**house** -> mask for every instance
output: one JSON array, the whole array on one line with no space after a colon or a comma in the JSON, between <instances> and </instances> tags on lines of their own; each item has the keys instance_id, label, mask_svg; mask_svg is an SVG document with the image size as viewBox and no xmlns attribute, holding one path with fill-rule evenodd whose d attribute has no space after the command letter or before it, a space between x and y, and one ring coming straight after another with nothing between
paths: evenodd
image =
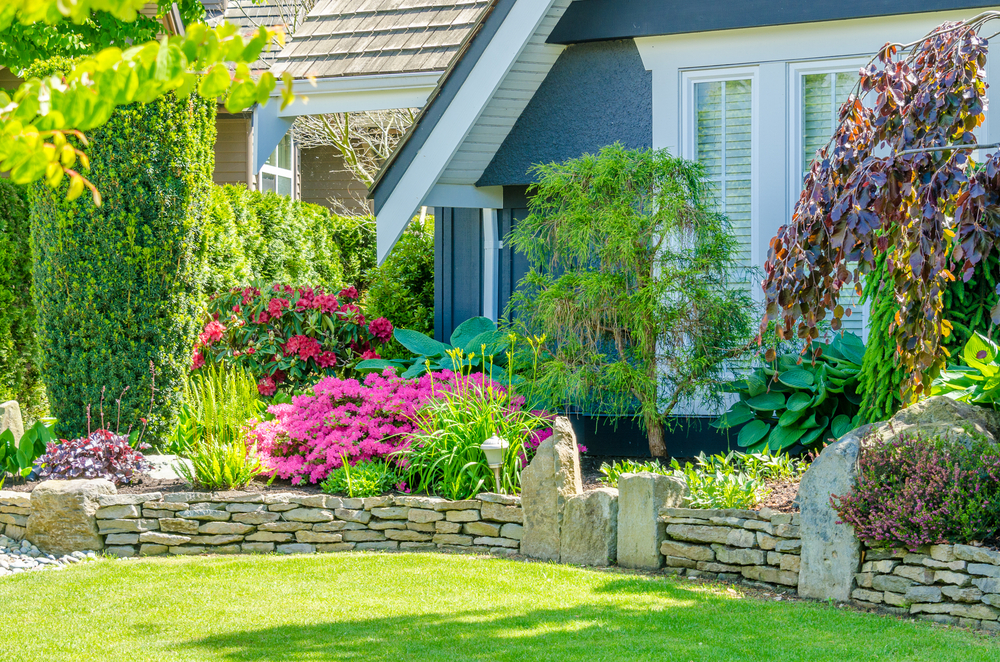
<instances>
[{"instance_id":1,"label":"house","mask_svg":"<svg viewBox=\"0 0 1000 662\"><path fill-rule=\"evenodd\" d=\"M475 314L497 319L528 265L502 242L511 227L527 215L526 189L532 164L566 160L618 141L630 148L663 148L705 164L719 194L718 208L729 217L742 245L741 260L746 267L762 267L770 239L791 214L804 174L816 150L833 134L838 108L848 94L859 70L885 42L912 42L943 22L973 17L992 4L965 0L812 0L808 2L705 0L695 3L672 0L494 0L467 48L449 69L441 85L374 184L372 194L377 219L379 260L386 257L417 206L434 206L436 225L436 335L445 339L456 325ZM982 142L1000 141L1000 104L991 105ZM1000 87L1000 52L993 50L987 68L991 87ZM864 335L864 310L846 321L845 329Z\"/></svg>"}]
</instances>

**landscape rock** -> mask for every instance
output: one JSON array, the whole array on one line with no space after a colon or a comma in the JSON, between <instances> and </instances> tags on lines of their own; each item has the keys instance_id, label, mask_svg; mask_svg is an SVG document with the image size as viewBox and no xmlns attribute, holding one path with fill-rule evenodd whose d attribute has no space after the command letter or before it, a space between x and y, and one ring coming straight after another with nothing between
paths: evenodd
<instances>
[{"instance_id":1,"label":"landscape rock","mask_svg":"<svg viewBox=\"0 0 1000 662\"><path fill-rule=\"evenodd\" d=\"M618 523L618 541L617 546L618 562L622 567L646 569L658 569L664 563L660 547L665 538L665 524L657 520L661 508L681 507L686 503L688 492L686 482L680 478L648 472L624 474L619 478ZM714 539L710 542L724 542L730 530L720 527L701 527L693 526L690 528L705 529L710 528L722 535L722 539ZM752 538L754 533L746 531Z\"/></svg>"},{"instance_id":2,"label":"landscape rock","mask_svg":"<svg viewBox=\"0 0 1000 662\"><path fill-rule=\"evenodd\" d=\"M110 481L100 480L53 480L43 482L34 489L31 497L32 513L27 522L26 533L28 540L44 552L61 555L83 550L100 550L104 548L104 543L99 533L96 516L99 505L98 497L103 494L115 494L116 488Z\"/></svg>"},{"instance_id":3,"label":"landscape rock","mask_svg":"<svg viewBox=\"0 0 1000 662\"><path fill-rule=\"evenodd\" d=\"M15 444L19 443L24 431L23 422L19 405L17 401L8 401L0 404L0 434L9 429L12 433L14 438Z\"/></svg>"},{"instance_id":4,"label":"landscape rock","mask_svg":"<svg viewBox=\"0 0 1000 662\"><path fill-rule=\"evenodd\" d=\"M617 560L618 514L618 490L613 488L601 488L570 497L565 504L562 521L560 555L561 562L575 565L602 566L612 565Z\"/></svg>"},{"instance_id":5,"label":"landscape rock","mask_svg":"<svg viewBox=\"0 0 1000 662\"><path fill-rule=\"evenodd\" d=\"M560 561L561 533L564 507L568 499L583 492L578 448L572 426L567 418L558 416L553 426L554 434L540 444L532 461L522 472L521 481L524 528L521 544L522 553L533 558Z\"/></svg>"}]
</instances>

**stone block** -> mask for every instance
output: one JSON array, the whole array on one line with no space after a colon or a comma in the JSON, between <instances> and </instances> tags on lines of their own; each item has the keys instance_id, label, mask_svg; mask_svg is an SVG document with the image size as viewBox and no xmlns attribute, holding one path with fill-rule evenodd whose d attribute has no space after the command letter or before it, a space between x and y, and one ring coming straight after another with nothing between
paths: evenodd
<instances>
[{"instance_id":1,"label":"stone block","mask_svg":"<svg viewBox=\"0 0 1000 662\"><path fill-rule=\"evenodd\" d=\"M958 625L958 618L945 614L921 614L917 616L919 619L932 622L943 625Z\"/></svg>"},{"instance_id":2,"label":"stone block","mask_svg":"<svg viewBox=\"0 0 1000 662\"><path fill-rule=\"evenodd\" d=\"M957 558L954 552L954 545L941 544L939 545L931 545L929 548L929 554L931 558L937 561L948 563L955 561Z\"/></svg>"},{"instance_id":3,"label":"stone block","mask_svg":"<svg viewBox=\"0 0 1000 662\"><path fill-rule=\"evenodd\" d=\"M31 514L25 525L27 539L44 552L59 556L76 551L100 550L105 547L95 515L99 508L98 496L116 493L114 485L107 480L51 480L40 483L31 493ZM9 536L11 522L6 522ZM106 531L111 534L128 531Z\"/></svg>"},{"instance_id":4,"label":"stone block","mask_svg":"<svg viewBox=\"0 0 1000 662\"><path fill-rule=\"evenodd\" d=\"M187 534L197 534L199 527L199 521L188 520L177 518L163 518L158 520L160 530L165 532Z\"/></svg>"},{"instance_id":5,"label":"stone block","mask_svg":"<svg viewBox=\"0 0 1000 662\"><path fill-rule=\"evenodd\" d=\"M435 504L434 509L439 511L480 509L483 502L478 499L469 499L471 500L451 501L443 501Z\"/></svg>"},{"instance_id":6,"label":"stone block","mask_svg":"<svg viewBox=\"0 0 1000 662\"><path fill-rule=\"evenodd\" d=\"M146 508L143 508L141 512L141 517L148 519L173 518L175 514L175 511L167 510L158 510Z\"/></svg>"},{"instance_id":7,"label":"stone block","mask_svg":"<svg viewBox=\"0 0 1000 662\"><path fill-rule=\"evenodd\" d=\"M967 574L948 571L936 571L934 574L934 581L942 583L950 584L961 587L969 585L971 582L971 577Z\"/></svg>"},{"instance_id":8,"label":"stone block","mask_svg":"<svg viewBox=\"0 0 1000 662\"><path fill-rule=\"evenodd\" d=\"M798 592L801 597L847 602L851 598L854 576L860 565L860 544L850 524L838 524L840 517L831 506L831 496L848 494L854 486L857 462L861 441L871 426L865 426L848 433L837 442L826 446L804 475L800 483L797 499L801 509L801 569L798 575ZM792 524L790 515L787 522L772 520L772 524Z\"/></svg>"},{"instance_id":9,"label":"stone block","mask_svg":"<svg viewBox=\"0 0 1000 662\"><path fill-rule=\"evenodd\" d=\"M241 512L233 513L231 521L255 526L278 521L280 517L280 513L269 512L265 511L263 512Z\"/></svg>"},{"instance_id":10,"label":"stone block","mask_svg":"<svg viewBox=\"0 0 1000 662\"><path fill-rule=\"evenodd\" d=\"M768 522L756 520L745 520L743 526L744 528L755 531L760 531L769 535L774 535L774 527Z\"/></svg>"},{"instance_id":11,"label":"stone block","mask_svg":"<svg viewBox=\"0 0 1000 662\"><path fill-rule=\"evenodd\" d=\"M158 492L144 494L102 494L98 496L98 503L101 508L106 507L124 505L141 505L161 500L162 495Z\"/></svg>"},{"instance_id":12,"label":"stone block","mask_svg":"<svg viewBox=\"0 0 1000 662\"><path fill-rule=\"evenodd\" d=\"M343 542L343 534L339 533L323 533L307 530L300 530L295 533L295 538L298 543L321 543L326 544L339 543Z\"/></svg>"},{"instance_id":13,"label":"stone block","mask_svg":"<svg viewBox=\"0 0 1000 662\"><path fill-rule=\"evenodd\" d=\"M763 566L745 566L740 569L741 574L748 579L787 586L796 586L799 581L799 573L785 571L775 568Z\"/></svg>"},{"instance_id":14,"label":"stone block","mask_svg":"<svg viewBox=\"0 0 1000 662\"><path fill-rule=\"evenodd\" d=\"M322 553L327 553L349 551L353 550L355 547L355 543L342 542L338 543L321 543L316 545L316 551Z\"/></svg>"},{"instance_id":15,"label":"stone block","mask_svg":"<svg viewBox=\"0 0 1000 662\"><path fill-rule=\"evenodd\" d=\"M226 505L225 510L231 513L253 513L268 512L266 504L260 503L231 503Z\"/></svg>"},{"instance_id":16,"label":"stone block","mask_svg":"<svg viewBox=\"0 0 1000 662\"><path fill-rule=\"evenodd\" d=\"M366 524L372 519L373 513L365 510L357 509L338 508L334 511L337 518L344 521ZM286 513L286 519L295 519L293 518L289 518Z\"/></svg>"},{"instance_id":17,"label":"stone block","mask_svg":"<svg viewBox=\"0 0 1000 662\"><path fill-rule=\"evenodd\" d=\"M360 542L355 545L354 550L357 551L369 551L392 550L398 549L400 543L397 541L386 540L384 541L380 541Z\"/></svg>"},{"instance_id":18,"label":"stone block","mask_svg":"<svg viewBox=\"0 0 1000 662\"><path fill-rule=\"evenodd\" d=\"M293 534L288 532L258 531L245 537L245 542L267 542L271 543L278 542L278 543L287 542L293 539Z\"/></svg>"},{"instance_id":19,"label":"stone block","mask_svg":"<svg viewBox=\"0 0 1000 662\"><path fill-rule=\"evenodd\" d=\"M770 519L770 523L775 526L786 525L791 525L792 515L787 513L773 513Z\"/></svg>"},{"instance_id":20,"label":"stone block","mask_svg":"<svg viewBox=\"0 0 1000 662\"><path fill-rule=\"evenodd\" d=\"M905 594L915 582L912 580L904 577L893 575L876 575L873 579L872 586L875 590L884 591L890 591Z\"/></svg>"},{"instance_id":21,"label":"stone block","mask_svg":"<svg viewBox=\"0 0 1000 662\"><path fill-rule=\"evenodd\" d=\"M139 541L143 543L148 543L156 545L177 546L187 543L191 541L191 537L181 535L169 534L156 531L145 532L139 535Z\"/></svg>"},{"instance_id":22,"label":"stone block","mask_svg":"<svg viewBox=\"0 0 1000 662\"><path fill-rule=\"evenodd\" d=\"M388 530L384 531L384 537L390 540L414 542L428 542L433 540L434 534L410 530Z\"/></svg>"},{"instance_id":23,"label":"stone block","mask_svg":"<svg viewBox=\"0 0 1000 662\"><path fill-rule=\"evenodd\" d=\"M160 499L165 502L180 503L211 502L212 497L212 493L181 492L164 494Z\"/></svg>"},{"instance_id":24,"label":"stone block","mask_svg":"<svg viewBox=\"0 0 1000 662\"><path fill-rule=\"evenodd\" d=\"M288 543L290 544L276 545L276 553L287 554L296 554L315 553L316 548L313 544L299 543Z\"/></svg>"},{"instance_id":25,"label":"stone block","mask_svg":"<svg viewBox=\"0 0 1000 662\"><path fill-rule=\"evenodd\" d=\"M226 504L212 501L214 502L207 502L193 503L189 504L189 510L208 511L219 511L224 512L226 509Z\"/></svg>"},{"instance_id":26,"label":"stone block","mask_svg":"<svg viewBox=\"0 0 1000 662\"><path fill-rule=\"evenodd\" d=\"M980 601L983 597L983 593L978 588L972 587L962 588L953 586L945 586L941 587L942 594L954 602L972 603Z\"/></svg>"},{"instance_id":27,"label":"stone block","mask_svg":"<svg viewBox=\"0 0 1000 662\"><path fill-rule=\"evenodd\" d=\"M480 501L510 506L522 506L521 497L516 495L501 494L497 493L488 492L478 494L475 498Z\"/></svg>"},{"instance_id":28,"label":"stone block","mask_svg":"<svg viewBox=\"0 0 1000 662\"><path fill-rule=\"evenodd\" d=\"M501 528L501 537L517 540L521 540L523 536L523 526L516 523L505 523Z\"/></svg>"},{"instance_id":29,"label":"stone block","mask_svg":"<svg viewBox=\"0 0 1000 662\"><path fill-rule=\"evenodd\" d=\"M304 522L289 522L279 521L277 522L263 524L258 526L258 531L281 532L285 533L308 529L327 532L330 531L338 531L342 529L341 523L333 522L318 523L314 525Z\"/></svg>"},{"instance_id":30,"label":"stone block","mask_svg":"<svg viewBox=\"0 0 1000 662\"><path fill-rule=\"evenodd\" d=\"M225 503L263 503L264 498L262 494L242 491L230 491L228 492L213 494L211 501Z\"/></svg>"},{"instance_id":31,"label":"stone block","mask_svg":"<svg viewBox=\"0 0 1000 662\"><path fill-rule=\"evenodd\" d=\"M201 545L217 546L243 542L245 536L239 535L213 535L211 536L200 536L191 539L194 542Z\"/></svg>"},{"instance_id":32,"label":"stone block","mask_svg":"<svg viewBox=\"0 0 1000 662\"><path fill-rule=\"evenodd\" d=\"M19 514L5 513L0 514L0 523L24 527L27 525L29 514L28 516Z\"/></svg>"},{"instance_id":33,"label":"stone block","mask_svg":"<svg viewBox=\"0 0 1000 662\"><path fill-rule=\"evenodd\" d=\"M242 535L253 531L254 527L250 525L233 522L209 522L199 526L199 533L206 534L233 534Z\"/></svg>"},{"instance_id":34,"label":"stone block","mask_svg":"<svg viewBox=\"0 0 1000 662\"><path fill-rule=\"evenodd\" d=\"M717 561L724 564L731 565L763 565L765 561L765 552L758 549L735 549L716 544L713 547Z\"/></svg>"},{"instance_id":35,"label":"stone block","mask_svg":"<svg viewBox=\"0 0 1000 662\"><path fill-rule=\"evenodd\" d=\"M268 511L281 513L295 510L301 507L297 504L286 502L279 502L266 504Z\"/></svg>"},{"instance_id":36,"label":"stone block","mask_svg":"<svg viewBox=\"0 0 1000 662\"><path fill-rule=\"evenodd\" d=\"M779 566L781 561L784 556L783 554L776 552L772 552L768 551L767 554L767 564L774 566Z\"/></svg>"},{"instance_id":37,"label":"stone block","mask_svg":"<svg viewBox=\"0 0 1000 662\"><path fill-rule=\"evenodd\" d=\"M855 600L872 603L879 604L883 603L883 593L859 588L852 591L851 596Z\"/></svg>"},{"instance_id":38,"label":"stone block","mask_svg":"<svg viewBox=\"0 0 1000 662\"><path fill-rule=\"evenodd\" d=\"M519 548L521 543L517 541L504 538L494 537L479 537L473 539L473 544L492 547Z\"/></svg>"},{"instance_id":39,"label":"stone block","mask_svg":"<svg viewBox=\"0 0 1000 662\"><path fill-rule=\"evenodd\" d=\"M981 595L980 599L984 603L996 607L1000 607L1000 594L987 594L985 595ZM977 600L970 600L971 603ZM971 590L970 588L965 590Z\"/></svg>"},{"instance_id":40,"label":"stone block","mask_svg":"<svg viewBox=\"0 0 1000 662\"><path fill-rule=\"evenodd\" d=\"M864 588L871 588L874 577L874 573L868 572L864 572L862 573L856 573L855 578L857 586Z\"/></svg>"},{"instance_id":41,"label":"stone block","mask_svg":"<svg viewBox=\"0 0 1000 662\"><path fill-rule=\"evenodd\" d=\"M702 545L690 544L668 539L661 544L660 552L665 556L672 556L685 558L697 561L715 561L715 553L710 547Z\"/></svg>"},{"instance_id":42,"label":"stone block","mask_svg":"<svg viewBox=\"0 0 1000 662\"><path fill-rule=\"evenodd\" d=\"M1000 565L1000 551L996 551L984 548L967 545L953 545L953 552L957 558L966 561L984 564Z\"/></svg>"},{"instance_id":43,"label":"stone block","mask_svg":"<svg viewBox=\"0 0 1000 662\"><path fill-rule=\"evenodd\" d=\"M521 473L521 497L524 529L522 539L522 550L525 555L534 558L559 561L564 510L568 499L583 492L578 448L572 426L567 418L558 416L553 426L553 434L539 445L531 462Z\"/></svg>"},{"instance_id":44,"label":"stone block","mask_svg":"<svg viewBox=\"0 0 1000 662\"><path fill-rule=\"evenodd\" d=\"M276 528L272 530L295 531L309 529L319 532L336 532L346 530L358 530L368 528L363 525L340 521L327 522L317 523L311 526L305 523L294 523L300 525L298 529L289 527L280 529Z\"/></svg>"},{"instance_id":45,"label":"stone block","mask_svg":"<svg viewBox=\"0 0 1000 662\"><path fill-rule=\"evenodd\" d=\"M408 513L408 520L414 522L423 523L427 523L445 519L444 513L435 510L431 510L416 508L411 508Z\"/></svg>"},{"instance_id":46,"label":"stone block","mask_svg":"<svg viewBox=\"0 0 1000 662\"><path fill-rule=\"evenodd\" d=\"M12 400L0 403L0 433L10 430L14 439L15 445L19 443L24 432L22 416L18 402Z\"/></svg>"},{"instance_id":47,"label":"stone block","mask_svg":"<svg viewBox=\"0 0 1000 662\"><path fill-rule=\"evenodd\" d=\"M611 488L600 488L582 494L569 497L565 503L560 536L560 556L563 563L592 566L607 566L615 563L617 556L618 532L618 490ZM475 533L469 530L467 524L467 532Z\"/></svg>"},{"instance_id":48,"label":"stone block","mask_svg":"<svg viewBox=\"0 0 1000 662\"><path fill-rule=\"evenodd\" d=\"M952 606L950 614L957 617L975 619L995 621L1000 617L1000 611L990 606L983 604L958 604Z\"/></svg>"},{"instance_id":49,"label":"stone block","mask_svg":"<svg viewBox=\"0 0 1000 662\"><path fill-rule=\"evenodd\" d=\"M365 530L357 530L355 531L345 531L342 535L344 541L351 542L362 542L381 541L386 540L386 532L382 532Z\"/></svg>"},{"instance_id":50,"label":"stone block","mask_svg":"<svg viewBox=\"0 0 1000 662\"><path fill-rule=\"evenodd\" d=\"M407 522L405 527L407 530L428 533L432 533L436 532L435 522L422 523L418 522Z\"/></svg>"},{"instance_id":51,"label":"stone block","mask_svg":"<svg viewBox=\"0 0 1000 662\"><path fill-rule=\"evenodd\" d=\"M708 519L710 523L719 526L737 527L742 528L748 520L734 517L712 517Z\"/></svg>"},{"instance_id":52,"label":"stone block","mask_svg":"<svg viewBox=\"0 0 1000 662\"><path fill-rule=\"evenodd\" d=\"M781 570L798 573L800 571L801 563L801 557L796 555L788 554L782 556L779 566Z\"/></svg>"},{"instance_id":53,"label":"stone block","mask_svg":"<svg viewBox=\"0 0 1000 662\"><path fill-rule=\"evenodd\" d=\"M198 555L206 553L206 547L195 545L184 545L186 546L172 547L168 548L170 553L176 555Z\"/></svg>"},{"instance_id":54,"label":"stone block","mask_svg":"<svg viewBox=\"0 0 1000 662\"><path fill-rule=\"evenodd\" d=\"M670 532L671 538L699 542L725 542L730 533L745 534L753 541L755 533L744 530L733 530L721 527L686 525L674 525L666 527L655 517L662 507L681 507L687 500L687 487L683 479L646 472L634 474L625 474L619 478L619 500L617 549L619 565L632 568L657 569L662 565L661 544L666 538L665 530ZM694 535L685 536L686 532Z\"/></svg>"},{"instance_id":55,"label":"stone block","mask_svg":"<svg viewBox=\"0 0 1000 662\"><path fill-rule=\"evenodd\" d=\"M103 550L106 555L124 558L136 556L137 551L135 547L130 545L124 546L108 546Z\"/></svg>"},{"instance_id":56,"label":"stone block","mask_svg":"<svg viewBox=\"0 0 1000 662\"><path fill-rule=\"evenodd\" d=\"M300 505L304 507L330 510L334 510L343 507L343 500L339 497L323 494L318 495L298 496L290 497L289 501Z\"/></svg>"},{"instance_id":57,"label":"stone block","mask_svg":"<svg viewBox=\"0 0 1000 662\"><path fill-rule=\"evenodd\" d=\"M277 493L275 494L267 494L263 495L263 503L268 506L273 505L287 504L291 502L291 498L296 495L289 493Z\"/></svg>"},{"instance_id":58,"label":"stone block","mask_svg":"<svg viewBox=\"0 0 1000 662\"><path fill-rule=\"evenodd\" d=\"M524 511L522 507L518 506L508 506L490 502L484 502L480 511L471 510L461 512L481 513L482 519L492 521L523 524L524 518ZM449 517L449 521L471 521L469 520L456 520ZM450 513L456 511L447 511Z\"/></svg>"},{"instance_id":59,"label":"stone block","mask_svg":"<svg viewBox=\"0 0 1000 662\"><path fill-rule=\"evenodd\" d=\"M284 512L282 516L284 519L289 521L319 523L320 522L328 522L334 520L334 513L327 510L311 508L298 507L294 509ZM368 514L369 518L372 516Z\"/></svg>"},{"instance_id":60,"label":"stone block","mask_svg":"<svg viewBox=\"0 0 1000 662\"><path fill-rule=\"evenodd\" d=\"M981 577L972 579L972 583L984 593L1000 593L1000 578Z\"/></svg>"},{"instance_id":61,"label":"stone block","mask_svg":"<svg viewBox=\"0 0 1000 662\"><path fill-rule=\"evenodd\" d=\"M179 518L203 521L228 521L232 515L224 510L201 508L193 508L188 510L178 512L176 516Z\"/></svg>"},{"instance_id":62,"label":"stone block","mask_svg":"<svg viewBox=\"0 0 1000 662\"><path fill-rule=\"evenodd\" d=\"M778 540L770 535L762 532L756 532L756 543L759 548L766 550L775 550ZM791 541L779 541L783 543Z\"/></svg>"},{"instance_id":63,"label":"stone block","mask_svg":"<svg viewBox=\"0 0 1000 662\"><path fill-rule=\"evenodd\" d=\"M754 532L742 529L736 529L729 531L726 540L726 544L731 546L748 548L754 546L756 539Z\"/></svg>"},{"instance_id":64,"label":"stone block","mask_svg":"<svg viewBox=\"0 0 1000 662\"><path fill-rule=\"evenodd\" d=\"M396 506L398 507L380 507L372 508L370 512L375 517L385 520L404 520L408 518L409 508Z\"/></svg>"},{"instance_id":65,"label":"stone block","mask_svg":"<svg viewBox=\"0 0 1000 662\"><path fill-rule=\"evenodd\" d=\"M501 524L478 521L476 522L468 522L463 525L463 532L470 535L477 536L482 536L495 537L500 536Z\"/></svg>"},{"instance_id":66,"label":"stone block","mask_svg":"<svg viewBox=\"0 0 1000 662\"><path fill-rule=\"evenodd\" d=\"M142 507L151 509L171 511L175 512L189 509L189 504L185 503L176 503L159 500L157 501L149 501L144 503Z\"/></svg>"},{"instance_id":67,"label":"stone block","mask_svg":"<svg viewBox=\"0 0 1000 662\"><path fill-rule=\"evenodd\" d=\"M915 582L925 584L933 584L935 581L935 572L923 566L918 566L900 565L893 569L892 574L912 580Z\"/></svg>"},{"instance_id":68,"label":"stone block","mask_svg":"<svg viewBox=\"0 0 1000 662\"><path fill-rule=\"evenodd\" d=\"M369 511L378 507L387 507L392 505L394 501L393 496L378 496L374 497L370 497L364 498L364 509Z\"/></svg>"},{"instance_id":69,"label":"stone block","mask_svg":"<svg viewBox=\"0 0 1000 662\"><path fill-rule=\"evenodd\" d=\"M368 523L368 528L372 530L401 529L407 528L407 524L405 520L374 520ZM453 524L456 530L461 528L461 525L453 523L441 522L441 524Z\"/></svg>"},{"instance_id":70,"label":"stone block","mask_svg":"<svg viewBox=\"0 0 1000 662\"><path fill-rule=\"evenodd\" d=\"M132 532L139 533L159 529L159 520L153 519L123 519L121 520L97 520L98 530L101 535L113 533L127 533Z\"/></svg>"},{"instance_id":71,"label":"stone block","mask_svg":"<svg viewBox=\"0 0 1000 662\"><path fill-rule=\"evenodd\" d=\"M441 533L440 533L433 536L433 542L439 545L453 545L466 546L473 544L473 536Z\"/></svg>"},{"instance_id":72,"label":"stone block","mask_svg":"<svg viewBox=\"0 0 1000 662\"><path fill-rule=\"evenodd\" d=\"M883 593L883 599L885 604L896 607L908 608L911 601L907 600L904 595L887 591Z\"/></svg>"},{"instance_id":73,"label":"stone block","mask_svg":"<svg viewBox=\"0 0 1000 662\"><path fill-rule=\"evenodd\" d=\"M739 574L741 570L741 567L711 562L696 562L696 570L713 573L726 573Z\"/></svg>"},{"instance_id":74,"label":"stone block","mask_svg":"<svg viewBox=\"0 0 1000 662\"><path fill-rule=\"evenodd\" d=\"M689 558L679 557L669 555L665 555L665 565L668 567L695 568L697 567L697 561Z\"/></svg>"},{"instance_id":75,"label":"stone block","mask_svg":"<svg viewBox=\"0 0 1000 662\"><path fill-rule=\"evenodd\" d=\"M275 546L273 542L244 542L241 546L241 551L244 553L270 553L274 552Z\"/></svg>"},{"instance_id":76,"label":"stone block","mask_svg":"<svg viewBox=\"0 0 1000 662\"><path fill-rule=\"evenodd\" d=\"M920 562L926 567L937 570L949 570L955 572L966 571L968 564L968 562L960 560L949 562L942 562L929 557L924 559Z\"/></svg>"},{"instance_id":77,"label":"stone block","mask_svg":"<svg viewBox=\"0 0 1000 662\"><path fill-rule=\"evenodd\" d=\"M790 525L779 525L774 527L775 536L786 538L792 538L797 539L801 537L801 532L800 527L788 524Z\"/></svg>"},{"instance_id":78,"label":"stone block","mask_svg":"<svg viewBox=\"0 0 1000 662\"><path fill-rule=\"evenodd\" d=\"M139 550L139 556L153 556L166 554L168 550L168 546L157 544L148 543L146 544L142 544Z\"/></svg>"},{"instance_id":79,"label":"stone block","mask_svg":"<svg viewBox=\"0 0 1000 662\"><path fill-rule=\"evenodd\" d=\"M456 534L460 532L463 525L457 522L443 521L434 522L436 532L444 534ZM519 526L518 524L513 526Z\"/></svg>"},{"instance_id":80,"label":"stone block","mask_svg":"<svg viewBox=\"0 0 1000 662\"><path fill-rule=\"evenodd\" d=\"M942 601L942 591L940 587L932 586L910 586L904 594L905 599L912 603L936 603Z\"/></svg>"},{"instance_id":81,"label":"stone block","mask_svg":"<svg viewBox=\"0 0 1000 662\"><path fill-rule=\"evenodd\" d=\"M673 539L683 541L705 543L715 543L724 544L727 542L730 530L722 527L694 525L667 525L665 531L667 536Z\"/></svg>"},{"instance_id":82,"label":"stone block","mask_svg":"<svg viewBox=\"0 0 1000 662\"><path fill-rule=\"evenodd\" d=\"M364 509L364 498L349 498L345 497L341 499L341 507L347 509L357 510Z\"/></svg>"},{"instance_id":83,"label":"stone block","mask_svg":"<svg viewBox=\"0 0 1000 662\"><path fill-rule=\"evenodd\" d=\"M973 575L991 577L1000 577L1000 566L995 566L990 564L970 563L967 567L968 573Z\"/></svg>"},{"instance_id":84,"label":"stone block","mask_svg":"<svg viewBox=\"0 0 1000 662\"><path fill-rule=\"evenodd\" d=\"M108 534L105 539L105 544L118 546L125 545L133 545L139 542L139 533L118 533L116 534Z\"/></svg>"}]
</instances>

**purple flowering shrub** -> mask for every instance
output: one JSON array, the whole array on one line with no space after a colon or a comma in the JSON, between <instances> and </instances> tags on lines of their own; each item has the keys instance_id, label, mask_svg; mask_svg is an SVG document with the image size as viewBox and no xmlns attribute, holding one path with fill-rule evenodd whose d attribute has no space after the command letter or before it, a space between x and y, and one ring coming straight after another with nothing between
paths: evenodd
<instances>
[{"instance_id":1,"label":"purple flowering shrub","mask_svg":"<svg viewBox=\"0 0 1000 662\"><path fill-rule=\"evenodd\" d=\"M859 455L857 483L846 496L831 496L831 503L843 522L853 526L858 538L872 546L904 547L913 550L922 545L950 542L963 543L994 537L1000 528L1000 449L984 440L968 445L904 433L887 442L864 443Z\"/></svg>"},{"instance_id":2,"label":"purple flowering shrub","mask_svg":"<svg viewBox=\"0 0 1000 662\"><path fill-rule=\"evenodd\" d=\"M38 459L40 479L106 479L118 486L134 482L140 474L148 472L150 468L142 453L130 446L128 437L116 434L101 428L86 437L49 443L45 454Z\"/></svg>"}]
</instances>

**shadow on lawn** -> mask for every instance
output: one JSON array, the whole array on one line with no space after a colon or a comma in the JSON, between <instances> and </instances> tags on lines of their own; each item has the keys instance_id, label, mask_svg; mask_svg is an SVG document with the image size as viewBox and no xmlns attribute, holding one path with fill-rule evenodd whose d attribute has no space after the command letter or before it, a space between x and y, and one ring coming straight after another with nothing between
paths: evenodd
<instances>
[{"instance_id":1,"label":"shadow on lawn","mask_svg":"<svg viewBox=\"0 0 1000 662\"><path fill-rule=\"evenodd\" d=\"M588 604L556 609L537 609L515 614L487 608L457 612L347 619L311 624L295 624L205 637L182 644L183 650L198 651L207 658L237 662L301 662L319 660L513 660L519 662L535 660L745 660L770 659L769 651L783 650L782 660L871 660L873 641L892 627L891 621L844 612L810 609L806 605L733 599L709 592L692 590L661 581L624 578L610 581L595 589L595 593L636 596L633 603ZM895 639L880 651L902 653L906 659L931 659L906 656L914 630L896 623ZM973 659L947 656L933 659Z\"/></svg>"}]
</instances>

